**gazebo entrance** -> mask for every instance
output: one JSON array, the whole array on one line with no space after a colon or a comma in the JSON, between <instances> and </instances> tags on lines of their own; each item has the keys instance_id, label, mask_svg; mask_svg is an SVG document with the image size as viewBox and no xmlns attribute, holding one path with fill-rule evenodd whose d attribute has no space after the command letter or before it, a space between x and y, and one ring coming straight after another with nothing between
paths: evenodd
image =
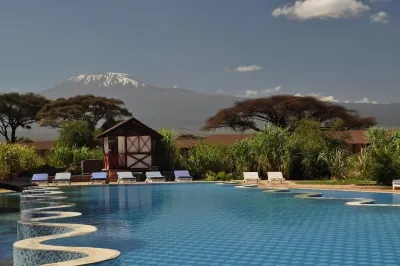
<instances>
[{"instance_id":1,"label":"gazebo entrance","mask_svg":"<svg viewBox=\"0 0 400 266\"><path fill-rule=\"evenodd\" d=\"M135 171L146 171L153 168L157 165L157 160L156 151L157 143L162 137L155 131L146 126L134 118L120 123L101 134L99 137L103 137L104 149L104 170L119 169L127 169Z\"/></svg>"}]
</instances>

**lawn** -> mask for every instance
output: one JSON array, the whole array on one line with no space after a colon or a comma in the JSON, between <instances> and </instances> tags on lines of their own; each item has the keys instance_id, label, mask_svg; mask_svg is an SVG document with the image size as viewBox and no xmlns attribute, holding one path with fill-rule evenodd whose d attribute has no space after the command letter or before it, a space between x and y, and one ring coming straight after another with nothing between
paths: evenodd
<instances>
[{"instance_id":1,"label":"lawn","mask_svg":"<svg viewBox=\"0 0 400 266\"><path fill-rule=\"evenodd\" d=\"M315 185L358 185L363 186L372 185L376 185L376 181L357 179L343 179L341 180L317 180L297 181L293 181L297 184L302 185L300 184Z\"/></svg>"}]
</instances>

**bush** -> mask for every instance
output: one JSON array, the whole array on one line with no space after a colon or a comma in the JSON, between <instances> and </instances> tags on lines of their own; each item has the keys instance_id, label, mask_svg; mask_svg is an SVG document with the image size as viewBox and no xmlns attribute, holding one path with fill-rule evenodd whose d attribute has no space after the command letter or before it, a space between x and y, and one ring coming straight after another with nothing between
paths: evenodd
<instances>
[{"instance_id":1,"label":"bush","mask_svg":"<svg viewBox=\"0 0 400 266\"><path fill-rule=\"evenodd\" d=\"M319 122L310 120L301 120L297 125L293 133L295 151L296 157L292 157L292 163L297 166L292 169L295 176L304 178L305 179L311 179L318 178L327 174L328 174L326 162L322 160L318 160L319 155L322 153L327 153L329 150L329 143L325 134L321 131Z\"/></svg>"},{"instance_id":2,"label":"bush","mask_svg":"<svg viewBox=\"0 0 400 266\"><path fill-rule=\"evenodd\" d=\"M207 171L211 171L215 173L222 171L228 172L232 172L232 162L228 160L227 153L228 147L221 145L212 145L202 142L201 143L192 148L189 153L187 158L182 160L182 167L187 169L196 177L205 178Z\"/></svg>"},{"instance_id":3,"label":"bush","mask_svg":"<svg viewBox=\"0 0 400 266\"><path fill-rule=\"evenodd\" d=\"M287 129L283 129L275 126L267 126L264 131L257 134L252 138L249 139L250 150L252 150L255 157L255 161L257 165L257 171L265 177L268 171L282 171L284 175L288 175L293 161L292 160L294 156L294 146L296 142L295 136Z\"/></svg>"},{"instance_id":4,"label":"bush","mask_svg":"<svg viewBox=\"0 0 400 266\"><path fill-rule=\"evenodd\" d=\"M78 163L84 160L93 159L103 159L103 151L100 149L90 149L86 147L76 148L70 148L57 145L51 149L50 154L49 160L51 165L58 167L62 167L70 165L74 163Z\"/></svg>"},{"instance_id":5,"label":"bush","mask_svg":"<svg viewBox=\"0 0 400 266\"><path fill-rule=\"evenodd\" d=\"M380 185L390 185L394 179L400 179L400 131L376 127L368 130L367 136L371 144L365 151L369 163L366 166L366 175Z\"/></svg>"},{"instance_id":6,"label":"bush","mask_svg":"<svg viewBox=\"0 0 400 266\"><path fill-rule=\"evenodd\" d=\"M64 123L59 131L59 135L56 142L61 146L66 147L72 148L89 147L93 147L94 143L94 134L87 126L86 122L78 120L79 121L71 121Z\"/></svg>"},{"instance_id":7,"label":"bush","mask_svg":"<svg viewBox=\"0 0 400 266\"><path fill-rule=\"evenodd\" d=\"M161 169L166 170L171 170L176 168L179 164L179 150L177 144L177 134L175 131L166 129L161 129L158 133L163 137L160 144L158 149L159 153L160 161L159 165Z\"/></svg>"},{"instance_id":8,"label":"bush","mask_svg":"<svg viewBox=\"0 0 400 266\"><path fill-rule=\"evenodd\" d=\"M0 179L3 180L8 179L12 173L15 173L32 168L34 168L40 165L44 162L42 158L39 157L34 148L30 147L20 144L8 144L0 143Z\"/></svg>"}]
</instances>

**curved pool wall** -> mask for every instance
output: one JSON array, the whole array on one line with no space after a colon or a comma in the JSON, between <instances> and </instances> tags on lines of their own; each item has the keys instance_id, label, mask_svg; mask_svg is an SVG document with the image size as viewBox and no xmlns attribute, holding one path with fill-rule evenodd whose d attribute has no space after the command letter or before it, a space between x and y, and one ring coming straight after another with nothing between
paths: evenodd
<instances>
[{"instance_id":1,"label":"curved pool wall","mask_svg":"<svg viewBox=\"0 0 400 266\"><path fill-rule=\"evenodd\" d=\"M120 252L116 250L87 247L78 247L50 245L43 242L58 239L79 236L89 234L98 231L96 227L84 224L52 223L48 221L59 219L75 217L82 214L78 212L71 212L62 210L76 205L64 201L68 198L58 188L50 187L32 187L23 191L20 200L20 219L17 226L17 241L13 246L13 265L18 266L49 265L53 264L62 265L85 265L110 260L119 256Z\"/></svg>"},{"instance_id":2,"label":"curved pool wall","mask_svg":"<svg viewBox=\"0 0 400 266\"><path fill-rule=\"evenodd\" d=\"M400 242L400 213L397 207L400 203L400 195L385 193L370 193L326 190L322 191L298 189L288 190L278 189L274 191L258 188L235 189L231 186L225 186L209 184L179 184L173 185L153 184L140 186L131 185L109 186L95 186L63 189L65 194L57 193L52 190L53 201L45 200L50 205L43 205L43 200L36 201L32 206L31 200L25 200L21 205L29 209L52 207L39 211L28 211L20 214L31 223L32 219L49 217L49 212L58 219L54 212L62 212L69 215L68 222L92 224L100 229L84 237L57 237L41 244L62 247L67 250L73 247L94 246L121 251L121 257L95 264L98 265L227 265L398 265L397 252ZM43 253L26 249L23 254L31 259L49 254L49 250ZM37 238L37 234L28 230L19 234L19 238L32 237ZM74 204L66 203L66 195L69 202L77 203L74 209L85 215L65 211ZM64 253L59 250L50 256L54 259L63 259ZM43 226L40 231L47 236L53 230ZM56 234L68 234L73 231L61 231ZM352 206L351 202L358 202L360 207ZM72 253L81 256L80 252L70 252L68 256ZM39 265L30 262L22 265ZM43 220L38 222L49 224Z\"/></svg>"},{"instance_id":3,"label":"curved pool wall","mask_svg":"<svg viewBox=\"0 0 400 266\"><path fill-rule=\"evenodd\" d=\"M344 197L324 196L324 194L320 192L304 192L297 190L292 191L292 190L284 188L277 188L275 189L263 189L263 192L270 193L288 193L295 194L296 198L304 199L323 200L339 200L344 201L346 205L353 206L361 206L384 207L400 207L400 203L397 204L393 203L376 203L376 200L371 198L362 198L356 197L352 198L348 197ZM260 189L262 188L257 188Z\"/></svg>"}]
</instances>

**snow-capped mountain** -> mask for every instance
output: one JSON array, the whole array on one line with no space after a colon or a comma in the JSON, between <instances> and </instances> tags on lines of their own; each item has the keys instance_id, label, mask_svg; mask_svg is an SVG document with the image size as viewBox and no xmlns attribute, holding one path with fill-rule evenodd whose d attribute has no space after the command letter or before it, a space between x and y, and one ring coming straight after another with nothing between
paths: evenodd
<instances>
[{"instance_id":1,"label":"snow-capped mountain","mask_svg":"<svg viewBox=\"0 0 400 266\"><path fill-rule=\"evenodd\" d=\"M132 86L137 88L140 87L147 87L144 83L134 79L125 73L114 73L108 72L110 73L96 74L82 74L67 79L76 83L77 84L95 84L99 86L108 87L116 85L128 86Z\"/></svg>"},{"instance_id":2,"label":"snow-capped mountain","mask_svg":"<svg viewBox=\"0 0 400 266\"><path fill-rule=\"evenodd\" d=\"M70 97L85 94L92 94L98 96L121 99L136 118L155 129L164 128L174 129L183 132L198 132L208 117L214 115L219 109L231 106L241 98L222 94L205 94L179 88L175 86L171 88L160 88L146 84L126 74L120 73L105 73L101 74L81 74L71 78L48 90L41 93L52 100L61 97ZM375 116L380 125L387 126L399 126L397 119L393 114L397 113L400 108L400 104L370 104L342 103L346 107L358 111L361 116ZM39 128L22 135L36 140L41 139L48 140L53 138L58 134L54 129L50 135L48 129Z\"/></svg>"},{"instance_id":3,"label":"snow-capped mountain","mask_svg":"<svg viewBox=\"0 0 400 266\"><path fill-rule=\"evenodd\" d=\"M49 99L54 99L62 97L71 97L76 95L91 94L98 96L121 99L136 118L140 120L144 123L154 128L170 128L182 131L198 131L202 126L208 117L215 114L218 109L231 106L239 98L232 96L198 93L185 89L176 86L168 88L159 88L142 82L125 73L101 73L97 74L80 74L71 78L48 90L41 93Z\"/></svg>"}]
</instances>

